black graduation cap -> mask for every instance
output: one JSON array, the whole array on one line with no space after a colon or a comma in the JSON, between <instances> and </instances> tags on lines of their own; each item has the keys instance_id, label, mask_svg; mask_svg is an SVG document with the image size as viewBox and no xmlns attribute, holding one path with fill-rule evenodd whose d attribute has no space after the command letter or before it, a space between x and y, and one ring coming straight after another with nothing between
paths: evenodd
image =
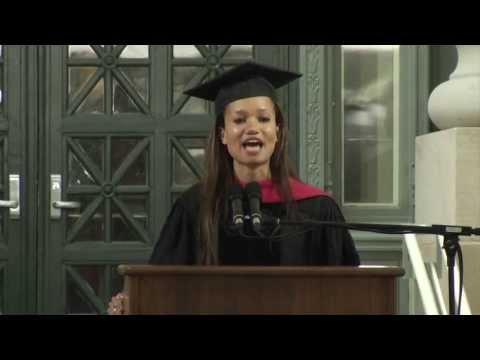
<instances>
[{"instance_id":1,"label":"black graduation cap","mask_svg":"<svg viewBox=\"0 0 480 360\"><path fill-rule=\"evenodd\" d=\"M215 78L185 91L184 94L195 97L215 102L215 113L217 116L223 113L225 106L234 101L245 98L260 96L267 96L276 102L276 94L275 90L302 76L302 74L296 73L257 63L252 61L248 61L237 66L221 74Z\"/></svg>"}]
</instances>

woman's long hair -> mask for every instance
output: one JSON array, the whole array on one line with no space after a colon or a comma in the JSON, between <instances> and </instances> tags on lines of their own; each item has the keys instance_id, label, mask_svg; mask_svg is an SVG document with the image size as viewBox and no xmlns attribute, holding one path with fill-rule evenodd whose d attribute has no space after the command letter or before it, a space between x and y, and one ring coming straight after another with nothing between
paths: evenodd
<instances>
[{"instance_id":1,"label":"woman's long hair","mask_svg":"<svg viewBox=\"0 0 480 360\"><path fill-rule=\"evenodd\" d=\"M207 265L213 265L218 264L218 226L220 221L224 221L227 217L227 206L226 197L235 179L233 160L226 147L221 141L221 131L224 127L224 118L222 114L217 119L216 123L209 136L206 149L206 174L200 183L201 187L201 194L200 217L198 227L200 242L200 253L196 263ZM276 124L279 128L278 139L270 161L270 168L272 180L278 187L280 195L287 205L287 216L295 210L289 178L298 178L288 156L288 132L285 121L279 106L275 103Z\"/></svg>"}]
</instances>

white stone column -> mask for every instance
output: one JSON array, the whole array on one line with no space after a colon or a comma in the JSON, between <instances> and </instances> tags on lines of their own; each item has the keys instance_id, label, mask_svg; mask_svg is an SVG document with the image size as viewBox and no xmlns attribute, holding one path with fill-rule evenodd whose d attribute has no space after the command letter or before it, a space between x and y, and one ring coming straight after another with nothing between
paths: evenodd
<instances>
[{"instance_id":1,"label":"white stone column","mask_svg":"<svg viewBox=\"0 0 480 360\"><path fill-rule=\"evenodd\" d=\"M417 137L416 142L415 201L416 205L415 220L416 224L444 224L480 227L480 128L469 128L465 127L445 130ZM480 315L480 239L476 237L462 237L460 242L464 258L464 274L465 288L472 312ZM425 258L436 259L437 245L429 237L421 236L420 247ZM443 270L442 285L446 302L448 304L447 292L448 278L446 266Z\"/></svg>"}]
</instances>

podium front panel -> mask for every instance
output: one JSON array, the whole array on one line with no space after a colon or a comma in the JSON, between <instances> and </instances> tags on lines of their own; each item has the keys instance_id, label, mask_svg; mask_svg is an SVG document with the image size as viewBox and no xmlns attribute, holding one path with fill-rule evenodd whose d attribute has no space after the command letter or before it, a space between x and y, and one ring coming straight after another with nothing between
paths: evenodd
<instances>
[{"instance_id":1,"label":"podium front panel","mask_svg":"<svg viewBox=\"0 0 480 360\"><path fill-rule=\"evenodd\" d=\"M166 266L121 266L120 271L125 276L125 291L129 297L127 313L132 314L271 314L396 314L396 277L403 275L403 269L392 267L359 268L355 267L234 267Z\"/></svg>"}]
</instances>

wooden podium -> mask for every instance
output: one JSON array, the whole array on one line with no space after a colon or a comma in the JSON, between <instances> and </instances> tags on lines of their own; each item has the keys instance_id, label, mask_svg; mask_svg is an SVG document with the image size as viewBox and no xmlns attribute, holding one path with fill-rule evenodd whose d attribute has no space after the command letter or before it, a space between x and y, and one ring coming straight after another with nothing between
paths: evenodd
<instances>
[{"instance_id":1,"label":"wooden podium","mask_svg":"<svg viewBox=\"0 0 480 360\"><path fill-rule=\"evenodd\" d=\"M404 274L404 270L397 267L277 267L221 266L162 266L140 265L119 265L119 271L124 277L124 291L127 295L126 313L131 315L164 314L290 314L298 315L307 314L395 314L397 310L396 301L396 278Z\"/></svg>"}]
</instances>

